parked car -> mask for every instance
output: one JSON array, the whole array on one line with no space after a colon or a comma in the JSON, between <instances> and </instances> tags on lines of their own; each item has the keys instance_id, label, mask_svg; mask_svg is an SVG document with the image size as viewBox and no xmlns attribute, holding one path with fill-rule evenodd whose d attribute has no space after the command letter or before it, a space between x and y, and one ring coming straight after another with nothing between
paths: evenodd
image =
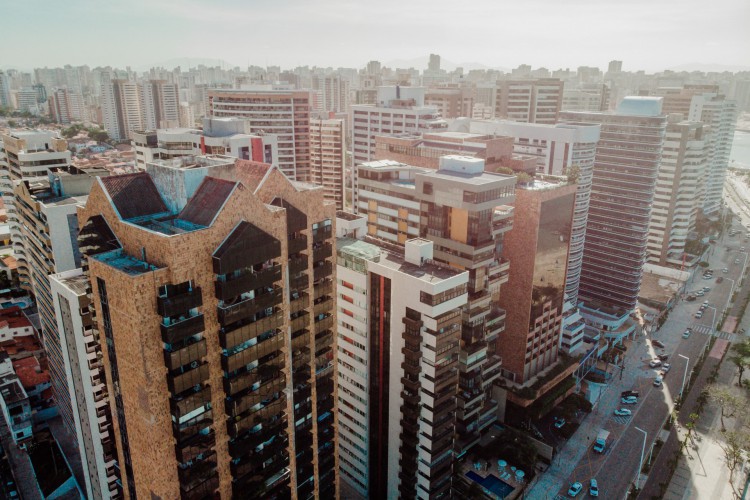
<instances>
[{"instance_id":1,"label":"parked car","mask_svg":"<svg viewBox=\"0 0 750 500\"><path fill-rule=\"evenodd\" d=\"M703 290L699 290L695 292L696 296L701 297L705 295L705 292Z\"/></svg>"},{"instance_id":2,"label":"parked car","mask_svg":"<svg viewBox=\"0 0 750 500\"><path fill-rule=\"evenodd\" d=\"M658 340L652 340L652 345L657 347L659 348L663 348L665 347L663 343Z\"/></svg>"},{"instance_id":3,"label":"parked car","mask_svg":"<svg viewBox=\"0 0 750 500\"><path fill-rule=\"evenodd\" d=\"M738 258L736 259L735 259L734 263L736 264L740 264L741 260Z\"/></svg>"},{"instance_id":4,"label":"parked car","mask_svg":"<svg viewBox=\"0 0 750 500\"><path fill-rule=\"evenodd\" d=\"M598 484L596 479L592 478L590 481L589 494L593 497L598 497L599 495Z\"/></svg>"},{"instance_id":5,"label":"parked car","mask_svg":"<svg viewBox=\"0 0 750 500\"><path fill-rule=\"evenodd\" d=\"M724 274L728 273L728 268L723 268L722 271L722 273L726 273Z\"/></svg>"},{"instance_id":6,"label":"parked car","mask_svg":"<svg viewBox=\"0 0 750 500\"><path fill-rule=\"evenodd\" d=\"M632 414L631 410L624 408L614 409L614 414L617 416L631 416Z\"/></svg>"},{"instance_id":7,"label":"parked car","mask_svg":"<svg viewBox=\"0 0 750 500\"><path fill-rule=\"evenodd\" d=\"M621 398L621 403L627 405L633 404L637 404L637 398L633 396L629 396L631 397L625 397Z\"/></svg>"},{"instance_id":8,"label":"parked car","mask_svg":"<svg viewBox=\"0 0 750 500\"><path fill-rule=\"evenodd\" d=\"M571 497L572 498L576 497L582 490L583 486L580 482L574 482L570 487L567 493L567 495Z\"/></svg>"},{"instance_id":9,"label":"parked car","mask_svg":"<svg viewBox=\"0 0 750 500\"><path fill-rule=\"evenodd\" d=\"M670 371L671 367L672 366L668 363L663 363L662 367L662 371L663 371L666 373Z\"/></svg>"},{"instance_id":10,"label":"parked car","mask_svg":"<svg viewBox=\"0 0 750 500\"><path fill-rule=\"evenodd\" d=\"M706 293L710 292L711 290L711 288L709 287L703 287L703 291ZM707 305L707 302L704 303Z\"/></svg>"},{"instance_id":11,"label":"parked car","mask_svg":"<svg viewBox=\"0 0 750 500\"><path fill-rule=\"evenodd\" d=\"M657 359L652 359L649 363L650 368L657 368L661 366L662 362L661 360Z\"/></svg>"},{"instance_id":12,"label":"parked car","mask_svg":"<svg viewBox=\"0 0 750 500\"><path fill-rule=\"evenodd\" d=\"M669 356L665 354L661 354L657 356L658 359L663 362L668 360Z\"/></svg>"},{"instance_id":13,"label":"parked car","mask_svg":"<svg viewBox=\"0 0 750 500\"><path fill-rule=\"evenodd\" d=\"M566 420L562 418L556 419L554 426L556 429L560 429L566 424Z\"/></svg>"},{"instance_id":14,"label":"parked car","mask_svg":"<svg viewBox=\"0 0 750 500\"><path fill-rule=\"evenodd\" d=\"M688 301L695 301L697 299L696 295L692 294L689 294L686 299Z\"/></svg>"},{"instance_id":15,"label":"parked car","mask_svg":"<svg viewBox=\"0 0 750 500\"><path fill-rule=\"evenodd\" d=\"M692 333L690 329L688 329L682 334L682 338L686 339L690 337L691 333Z\"/></svg>"},{"instance_id":16,"label":"parked car","mask_svg":"<svg viewBox=\"0 0 750 500\"><path fill-rule=\"evenodd\" d=\"M653 384L655 387L661 387L663 382L663 377L661 376L657 376L654 381Z\"/></svg>"},{"instance_id":17,"label":"parked car","mask_svg":"<svg viewBox=\"0 0 750 500\"><path fill-rule=\"evenodd\" d=\"M701 319L703 315L703 312L701 311L699 311L695 313L694 317L697 319Z\"/></svg>"},{"instance_id":18,"label":"parked car","mask_svg":"<svg viewBox=\"0 0 750 500\"><path fill-rule=\"evenodd\" d=\"M639 397L639 391L637 390L626 390L628 391L624 391L621 393L621 397L635 397L635 398Z\"/></svg>"}]
</instances>

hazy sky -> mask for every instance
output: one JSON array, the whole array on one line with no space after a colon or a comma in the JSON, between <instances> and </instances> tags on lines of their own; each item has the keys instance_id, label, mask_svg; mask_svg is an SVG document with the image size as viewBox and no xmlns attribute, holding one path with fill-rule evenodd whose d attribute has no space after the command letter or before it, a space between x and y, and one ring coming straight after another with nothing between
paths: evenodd
<instances>
[{"instance_id":1,"label":"hazy sky","mask_svg":"<svg viewBox=\"0 0 750 500\"><path fill-rule=\"evenodd\" d=\"M414 0L116 0L0 0L0 67L30 68L68 64L144 68L176 58L215 58L240 66L276 64L288 69L297 65L362 67L370 60L387 61L418 58L434 52L455 63L477 62L490 67L512 68L524 63L551 69L595 65L605 70L609 59L623 60L623 69L654 71L685 64L698 63L750 67L750 0L470 0L466 1Z\"/></svg>"}]
</instances>

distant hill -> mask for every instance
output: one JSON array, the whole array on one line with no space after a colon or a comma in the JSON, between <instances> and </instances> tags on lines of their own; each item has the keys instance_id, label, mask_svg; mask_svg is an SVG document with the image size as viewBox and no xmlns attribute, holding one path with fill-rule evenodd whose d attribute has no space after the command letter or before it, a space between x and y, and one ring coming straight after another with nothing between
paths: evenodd
<instances>
[{"instance_id":1,"label":"distant hill","mask_svg":"<svg viewBox=\"0 0 750 500\"><path fill-rule=\"evenodd\" d=\"M706 72L733 72L731 73L746 71L750 71L750 66L744 65L726 65L710 63L688 63L668 68L667 69L678 72L686 71L687 72L697 71Z\"/></svg>"}]
</instances>

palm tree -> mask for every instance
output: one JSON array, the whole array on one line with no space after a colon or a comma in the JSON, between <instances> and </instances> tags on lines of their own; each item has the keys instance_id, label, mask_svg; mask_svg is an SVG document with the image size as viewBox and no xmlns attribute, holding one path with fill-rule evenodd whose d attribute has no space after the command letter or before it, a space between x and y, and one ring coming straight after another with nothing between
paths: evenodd
<instances>
[{"instance_id":1,"label":"palm tree","mask_svg":"<svg viewBox=\"0 0 750 500\"><path fill-rule=\"evenodd\" d=\"M742 386L742 376L745 370L750 364L750 339L746 339L741 342L732 345L731 349L734 353L728 359L737 366L739 373L738 385Z\"/></svg>"}]
</instances>

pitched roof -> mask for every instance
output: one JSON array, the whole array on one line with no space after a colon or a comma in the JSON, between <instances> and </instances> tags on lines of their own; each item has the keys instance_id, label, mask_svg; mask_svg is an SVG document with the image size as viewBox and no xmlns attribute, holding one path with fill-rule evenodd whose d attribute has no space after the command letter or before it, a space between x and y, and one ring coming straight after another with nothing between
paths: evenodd
<instances>
[{"instance_id":1,"label":"pitched roof","mask_svg":"<svg viewBox=\"0 0 750 500\"><path fill-rule=\"evenodd\" d=\"M205 177L194 194L180 213L178 218L198 225L209 226L212 222L236 185L236 182L209 177Z\"/></svg>"},{"instance_id":2,"label":"pitched roof","mask_svg":"<svg viewBox=\"0 0 750 500\"><path fill-rule=\"evenodd\" d=\"M150 175L144 172L104 177L98 178L109 195L121 218L125 220L160 213L167 212L168 210Z\"/></svg>"},{"instance_id":3,"label":"pitched roof","mask_svg":"<svg viewBox=\"0 0 750 500\"><path fill-rule=\"evenodd\" d=\"M237 177L243 184L253 192L255 192L262 182L268 173L273 167L268 164L254 161L237 159L235 165Z\"/></svg>"}]
</instances>

